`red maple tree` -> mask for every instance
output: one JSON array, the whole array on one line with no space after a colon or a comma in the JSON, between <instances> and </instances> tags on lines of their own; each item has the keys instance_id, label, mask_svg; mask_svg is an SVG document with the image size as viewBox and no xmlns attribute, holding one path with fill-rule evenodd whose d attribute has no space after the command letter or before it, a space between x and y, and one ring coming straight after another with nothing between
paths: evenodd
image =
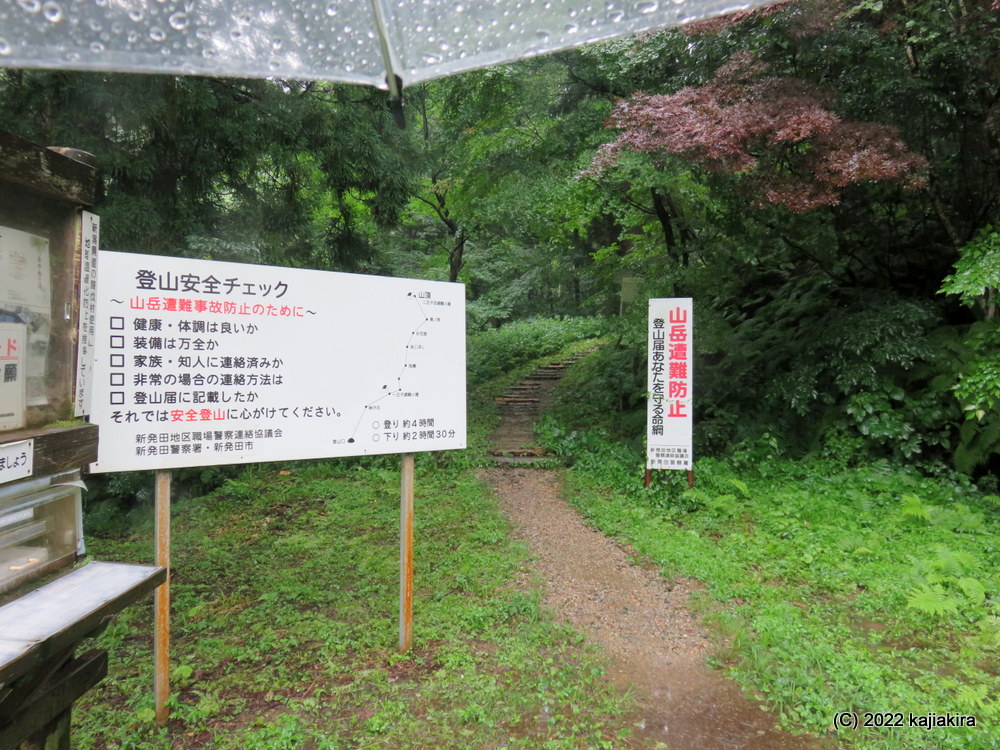
<instances>
[{"instance_id":1,"label":"red maple tree","mask_svg":"<svg viewBox=\"0 0 1000 750\"><path fill-rule=\"evenodd\" d=\"M685 87L672 94L654 95L639 93L617 103L607 125L621 130L616 140L600 149L588 173L597 174L615 164L624 149L654 155L675 154L710 170L740 174L756 203L782 205L793 211L806 211L839 202L842 189L849 184L894 179L908 188L923 187L927 161L907 148L895 129L885 125L843 119L830 109L831 99L820 87L799 79L769 75L768 65L750 53L739 53L718 69L710 83L700 87Z\"/></svg>"}]
</instances>

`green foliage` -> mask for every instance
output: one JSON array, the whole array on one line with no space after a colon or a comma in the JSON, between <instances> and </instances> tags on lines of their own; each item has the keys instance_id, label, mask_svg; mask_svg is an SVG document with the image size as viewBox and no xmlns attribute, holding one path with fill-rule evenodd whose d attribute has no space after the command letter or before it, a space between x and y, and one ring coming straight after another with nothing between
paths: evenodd
<instances>
[{"instance_id":1,"label":"green foliage","mask_svg":"<svg viewBox=\"0 0 1000 750\"><path fill-rule=\"evenodd\" d=\"M130 533L139 528L151 518L154 495L154 473L150 471L90 475L87 479L87 490L84 496L85 504L84 526L87 535L106 536L120 536ZM171 495L174 500L183 500L204 495L222 486L232 478L246 470L246 466L232 465L222 465L176 469L171 472Z\"/></svg>"},{"instance_id":2,"label":"green foliage","mask_svg":"<svg viewBox=\"0 0 1000 750\"><path fill-rule=\"evenodd\" d=\"M320 268L355 268L373 254L370 233L378 226L393 222L409 192L409 177L397 167L404 146L383 109L384 95L371 92L348 97L346 87L270 80L236 80L196 77L6 70L0 72L0 127L42 144L67 144L94 154L101 183L96 211L102 216L102 245L119 250L255 261Z\"/></svg>"},{"instance_id":3,"label":"green foliage","mask_svg":"<svg viewBox=\"0 0 1000 750\"><path fill-rule=\"evenodd\" d=\"M904 517L912 519L916 519L929 522L931 518L928 508L924 506L919 497L911 494L902 494L901 512Z\"/></svg>"},{"instance_id":4,"label":"green foliage","mask_svg":"<svg viewBox=\"0 0 1000 750\"><path fill-rule=\"evenodd\" d=\"M601 661L581 645L579 636L553 620L540 606L541 590L521 582L526 550L508 538L508 527L489 491L474 476L471 466L441 468L432 460L421 461L417 494L432 499L417 511L414 650L397 654L399 467L366 459L251 468L207 496L177 502L173 531L174 550L171 723L162 730L152 725L150 615L145 606L125 609L97 641L110 651L111 677L89 693L74 709L74 746L83 750L114 746L151 750L207 745L221 750L366 747L380 745L414 748L453 746L457 737L465 747L619 747L628 742L627 702L603 680ZM125 537L96 539L88 546L98 556L124 561L145 561L153 544L149 522Z\"/></svg>"},{"instance_id":5,"label":"green foliage","mask_svg":"<svg viewBox=\"0 0 1000 750\"><path fill-rule=\"evenodd\" d=\"M963 317L934 298L954 259L955 238L974 236L948 289L982 298L995 273L989 211L973 211L980 194L996 206L996 151L989 149L990 96L980 84L989 66L990 19L982 7L962 9L962 33L942 6L924 4L901 12L899 6L872 4L839 17L822 5L758 12L743 22L721 20L687 38L696 59L687 64L671 54L663 36L649 40L649 48L663 52L659 81L643 81L636 89L670 94L683 87L700 85L723 60L751 52L767 62L776 76L794 76L805 86L821 82L839 101L838 115L898 125L908 145L934 160L936 188L923 194L899 192L867 182L845 191L838 206L805 217L773 209L746 211L746 194L722 174L683 165L680 157L659 153L639 164L630 156L594 186L626 197L616 206L616 219L630 230L627 246L622 236L594 256L600 262L659 282L648 289L653 296L693 295L697 303L696 441L713 453L770 432L791 453L835 452L850 463L889 455L938 466L951 457L963 471L986 466L993 452L992 434L969 427L960 435L961 417L949 389L957 385L964 405L989 418L994 397L996 340L981 347L983 364L971 364L976 352L966 343L933 332L963 326ZM611 46L579 54L592 80L629 81ZM649 201L649 189L672 196L670 211ZM752 157L763 161L774 144L755 144ZM639 406L643 385L637 384L630 400ZM933 213L942 223L930 229L924 218ZM899 26L908 32L894 38L885 30ZM631 54L643 54L644 44L633 43Z\"/></svg>"},{"instance_id":6,"label":"green foliage","mask_svg":"<svg viewBox=\"0 0 1000 750\"><path fill-rule=\"evenodd\" d=\"M62 143L94 152L99 162L105 244L122 249L464 281L472 331L532 318L617 313L621 277L641 277L645 296L694 296L697 306L696 425L699 450L718 455L769 434L789 453L835 456L846 465L888 456L988 475L1000 447L998 337L995 317L998 189L993 80L995 14L983 4L867 3L844 12L823 3L773 7L679 30L643 35L413 86L407 90L408 130L391 128L383 92L318 83L1 70L0 126L43 143ZM597 149L615 136L604 127L615 100L637 93L671 96L705 85L720 66L750 52L793 91L822 91L830 122L861 121L898 130L907 147L930 161L935 182L924 191L904 191L877 180L843 179L838 204L804 215L748 201L746 177L704 168L677 154L630 155L602 176L585 173ZM644 387L640 315L632 312L599 357L588 363L590 381L580 389L580 406L617 434L633 433L640 423ZM831 144L810 145L785 131L744 144L748 159L777 167L777 177L798 178L795 156L809 160ZM828 164L871 164L862 142L844 140ZM473 383L498 371L504 358L478 360L471 342ZM977 305L983 319L973 327L956 300ZM712 126L739 130L751 123L723 119Z\"/></svg>"},{"instance_id":7,"label":"green foliage","mask_svg":"<svg viewBox=\"0 0 1000 750\"><path fill-rule=\"evenodd\" d=\"M968 420L960 429L954 456L955 465L962 471L971 472L1000 453L1000 419L995 410L1000 403L1000 320L997 316L997 296L1000 291L1000 236L991 225L983 228L973 240L962 248L954 273L945 279L940 289L941 293L957 295L965 306L978 308L985 319L972 323L964 337L961 365L953 390Z\"/></svg>"},{"instance_id":8,"label":"green foliage","mask_svg":"<svg viewBox=\"0 0 1000 750\"><path fill-rule=\"evenodd\" d=\"M745 446L740 464L702 458L695 466L696 487L687 490L683 472L655 472L652 487L642 489L642 446L631 449L598 430L548 421L542 433L560 452L575 451L570 483L573 501L594 526L626 543L661 567L666 577L693 576L705 586L699 605L729 643L715 656L718 663L774 710L785 727L826 733L831 723L830 705L860 706L879 711L973 713L983 728L928 737L924 731L868 729L836 738L863 750L968 750L1000 744L994 717L1000 717L990 665L1000 641L998 518L994 503L958 474L933 480L883 462L846 467L829 461L790 462L779 458L773 437Z\"/></svg>"},{"instance_id":9,"label":"green foliage","mask_svg":"<svg viewBox=\"0 0 1000 750\"><path fill-rule=\"evenodd\" d=\"M572 342L596 337L603 329L603 323L597 319L585 318L549 319L537 318L512 323L497 329L489 329L472 334L469 338L467 356L468 382L472 387L513 369L526 362L560 350Z\"/></svg>"},{"instance_id":10,"label":"green foliage","mask_svg":"<svg viewBox=\"0 0 1000 750\"><path fill-rule=\"evenodd\" d=\"M996 297L1000 290L1000 233L991 226L984 226L978 233L975 238L961 249L959 259L956 263L954 273L945 278L941 287L941 293L957 295L965 305L970 307L979 306L983 315L989 319L996 315Z\"/></svg>"},{"instance_id":11,"label":"green foliage","mask_svg":"<svg viewBox=\"0 0 1000 750\"><path fill-rule=\"evenodd\" d=\"M918 611L937 617L953 614L966 613L974 621L982 618L983 613L981 608L986 599L986 590L982 582L972 574L981 575L979 560L970 552L951 549L943 545L935 545L932 557L913 558L914 565L909 574L914 583L907 596L907 606Z\"/></svg>"}]
</instances>

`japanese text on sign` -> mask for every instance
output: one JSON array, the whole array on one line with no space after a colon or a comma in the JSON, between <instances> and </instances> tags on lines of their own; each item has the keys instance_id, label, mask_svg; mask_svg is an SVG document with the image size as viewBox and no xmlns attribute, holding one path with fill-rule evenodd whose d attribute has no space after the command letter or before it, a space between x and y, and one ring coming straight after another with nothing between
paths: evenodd
<instances>
[{"instance_id":1,"label":"japanese text on sign","mask_svg":"<svg viewBox=\"0 0 1000 750\"><path fill-rule=\"evenodd\" d=\"M464 292L462 285L197 260L100 252L92 420L102 425L96 472L449 449L466 447Z\"/></svg>"},{"instance_id":2,"label":"japanese text on sign","mask_svg":"<svg viewBox=\"0 0 1000 750\"><path fill-rule=\"evenodd\" d=\"M100 242L100 220L97 215L83 211L81 218L81 236L80 241L81 263L79 284L80 296L80 310L77 355L77 373L76 392L74 400L74 416L82 416L89 414L92 391L92 378L93 350L96 325L96 312L97 254Z\"/></svg>"},{"instance_id":3,"label":"japanese text on sign","mask_svg":"<svg viewBox=\"0 0 1000 750\"><path fill-rule=\"evenodd\" d=\"M34 442L32 439L0 445L0 484L32 476L33 470Z\"/></svg>"},{"instance_id":4,"label":"japanese text on sign","mask_svg":"<svg viewBox=\"0 0 1000 750\"><path fill-rule=\"evenodd\" d=\"M647 469L692 469L692 388L693 318L691 298L649 299L648 344L647 458Z\"/></svg>"}]
</instances>

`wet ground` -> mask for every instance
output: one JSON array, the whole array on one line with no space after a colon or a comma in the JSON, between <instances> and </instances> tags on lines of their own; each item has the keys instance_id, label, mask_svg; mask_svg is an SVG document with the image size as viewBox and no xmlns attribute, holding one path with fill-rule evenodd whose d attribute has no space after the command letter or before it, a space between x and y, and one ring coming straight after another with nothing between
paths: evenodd
<instances>
[{"instance_id":1,"label":"wet ground","mask_svg":"<svg viewBox=\"0 0 1000 750\"><path fill-rule=\"evenodd\" d=\"M609 677L636 697L640 710L635 719L633 747L680 750L831 750L833 745L808 736L797 736L775 730L774 717L744 695L737 685L706 665L711 642L688 606L688 597L697 585L685 579L668 583L656 570L634 563L629 551L588 526L563 498L559 473L523 465L543 453L534 443L531 422L550 401L557 370L535 373L525 381L529 387L512 391L501 402L504 415L493 438L498 467L484 471L484 477L496 488L501 506L519 535L535 553L534 569L545 582L545 604L602 649L610 661Z\"/></svg>"}]
</instances>

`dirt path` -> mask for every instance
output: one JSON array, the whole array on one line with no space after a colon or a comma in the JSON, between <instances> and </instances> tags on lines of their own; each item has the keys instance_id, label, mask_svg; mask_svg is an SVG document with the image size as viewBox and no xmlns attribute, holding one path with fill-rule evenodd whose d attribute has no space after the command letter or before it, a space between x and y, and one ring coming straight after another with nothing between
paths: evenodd
<instances>
[{"instance_id":1,"label":"dirt path","mask_svg":"<svg viewBox=\"0 0 1000 750\"><path fill-rule=\"evenodd\" d=\"M506 402L501 425L493 437L501 467L483 471L484 478L496 488L502 509L536 557L534 568L545 582L545 604L588 636L589 640L603 649L611 661L610 677L624 688L633 690L641 709L634 734L634 747L679 750L815 750L830 747L810 737L797 737L773 730L773 718L744 696L736 685L704 664L710 642L686 603L694 585L683 580L668 584L657 572L632 563L626 549L586 525L562 497L559 473L522 466L534 452L529 428L533 409L524 407L525 401ZM551 381L534 389L534 410L544 409L551 390ZM520 405L510 410L509 403Z\"/></svg>"}]
</instances>

